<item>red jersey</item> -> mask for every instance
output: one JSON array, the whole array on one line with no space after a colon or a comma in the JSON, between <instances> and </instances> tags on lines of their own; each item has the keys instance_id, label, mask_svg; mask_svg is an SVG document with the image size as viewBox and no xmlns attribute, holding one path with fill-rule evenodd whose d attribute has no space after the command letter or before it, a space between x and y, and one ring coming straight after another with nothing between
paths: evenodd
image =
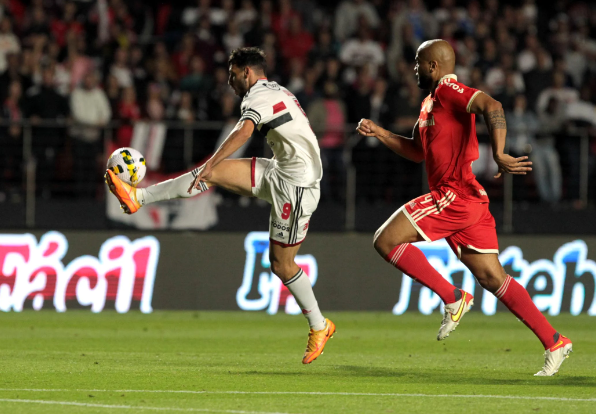
<instances>
[{"instance_id":1,"label":"red jersey","mask_svg":"<svg viewBox=\"0 0 596 414\"><path fill-rule=\"evenodd\" d=\"M481 91L464 85L458 82L456 75L447 75L442 78L434 92L427 96L422 103L420 115L418 124L423 148L429 186L431 190L450 189L463 199L476 202L489 202L486 192L478 182L472 171L472 162L478 159L479 153L475 125L475 115L469 112L472 102Z\"/></svg>"}]
</instances>

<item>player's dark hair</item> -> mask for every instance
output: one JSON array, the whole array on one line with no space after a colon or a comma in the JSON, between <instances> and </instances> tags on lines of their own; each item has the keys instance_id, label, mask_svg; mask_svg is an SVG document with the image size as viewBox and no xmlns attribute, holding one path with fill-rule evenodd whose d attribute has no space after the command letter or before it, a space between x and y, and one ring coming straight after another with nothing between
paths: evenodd
<instances>
[{"instance_id":1,"label":"player's dark hair","mask_svg":"<svg viewBox=\"0 0 596 414\"><path fill-rule=\"evenodd\" d=\"M249 67L256 71L261 72L265 75L267 70L266 56L263 50L257 47L244 47L233 50L230 55L228 61L228 65L234 65L241 68Z\"/></svg>"}]
</instances>

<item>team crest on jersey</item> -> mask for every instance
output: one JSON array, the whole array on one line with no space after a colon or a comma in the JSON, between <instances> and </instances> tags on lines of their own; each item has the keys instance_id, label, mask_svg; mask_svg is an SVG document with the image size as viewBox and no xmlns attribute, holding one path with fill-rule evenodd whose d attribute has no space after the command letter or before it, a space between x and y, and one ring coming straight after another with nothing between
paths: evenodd
<instances>
[{"instance_id":1,"label":"team crest on jersey","mask_svg":"<svg viewBox=\"0 0 596 414\"><path fill-rule=\"evenodd\" d=\"M270 83L264 83L263 85L268 88L272 90L280 90L280 86L276 83L274 82Z\"/></svg>"},{"instance_id":2,"label":"team crest on jersey","mask_svg":"<svg viewBox=\"0 0 596 414\"><path fill-rule=\"evenodd\" d=\"M432 99L429 99L425 106L426 112L429 113L433 110L433 103Z\"/></svg>"}]
</instances>

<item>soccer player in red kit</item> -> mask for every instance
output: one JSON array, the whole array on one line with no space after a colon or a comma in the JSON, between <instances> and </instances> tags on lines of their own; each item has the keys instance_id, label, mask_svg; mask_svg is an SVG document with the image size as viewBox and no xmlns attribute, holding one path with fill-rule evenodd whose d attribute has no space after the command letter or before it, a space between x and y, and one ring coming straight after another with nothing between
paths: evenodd
<instances>
[{"instance_id":1,"label":"soccer player in red kit","mask_svg":"<svg viewBox=\"0 0 596 414\"><path fill-rule=\"evenodd\" d=\"M498 259L498 244L494 219L489 210L489 200L483 187L476 181L471 165L479 156L475 125L475 114L482 114L489 129L494 159L499 168L498 177L503 173L526 175L532 169L527 157L516 158L504 153L506 134L506 122L502 105L483 92L459 83L454 73L455 57L454 51L446 41L437 39L424 42L417 51L415 70L420 88L431 92L423 101L419 117L411 138L396 135L365 119L361 120L357 129L360 134L375 137L399 155L415 162L425 161L430 193L419 197L404 205L385 222L375 234L374 245L379 254L395 267L437 293L445 304L444 317L436 339L445 339L457 326L463 316L473 305L473 295L452 285L431 266L422 252L410 243L445 238L458 257L472 272L482 287L495 295L507 308L533 331L545 348L545 366L536 376L552 376L572 350L572 342L553 328L532 301L528 293L517 281L506 274Z\"/></svg>"}]
</instances>

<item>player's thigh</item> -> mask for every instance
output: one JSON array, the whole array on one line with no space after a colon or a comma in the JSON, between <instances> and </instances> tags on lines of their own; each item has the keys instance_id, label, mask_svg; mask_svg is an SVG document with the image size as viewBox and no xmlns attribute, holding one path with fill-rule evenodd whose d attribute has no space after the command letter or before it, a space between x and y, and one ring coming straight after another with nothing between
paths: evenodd
<instances>
[{"instance_id":1,"label":"player's thigh","mask_svg":"<svg viewBox=\"0 0 596 414\"><path fill-rule=\"evenodd\" d=\"M293 246L285 246L271 242L269 250L269 256L272 272L278 276L284 282L291 279L298 271L299 269L295 262L295 258L300 248L300 244Z\"/></svg>"},{"instance_id":2,"label":"player's thigh","mask_svg":"<svg viewBox=\"0 0 596 414\"><path fill-rule=\"evenodd\" d=\"M464 247L461 250L461 260L468 268L476 278L482 287L492 292L494 292L498 290L506 279L507 275L500 262L497 253L482 253L475 250Z\"/></svg>"},{"instance_id":3,"label":"player's thigh","mask_svg":"<svg viewBox=\"0 0 596 414\"><path fill-rule=\"evenodd\" d=\"M380 254L385 255L389 254L396 245L404 243L410 243L418 241L423 241L424 239L410 221L404 212L404 207L402 207L393 214L376 232L374 236L374 247Z\"/></svg>"},{"instance_id":4,"label":"player's thigh","mask_svg":"<svg viewBox=\"0 0 596 414\"><path fill-rule=\"evenodd\" d=\"M209 180L209 184L218 186L237 194L245 196L252 196L251 171L251 159L225 159L212 170L212 175Z\"/></svg>"}]
</instances>

